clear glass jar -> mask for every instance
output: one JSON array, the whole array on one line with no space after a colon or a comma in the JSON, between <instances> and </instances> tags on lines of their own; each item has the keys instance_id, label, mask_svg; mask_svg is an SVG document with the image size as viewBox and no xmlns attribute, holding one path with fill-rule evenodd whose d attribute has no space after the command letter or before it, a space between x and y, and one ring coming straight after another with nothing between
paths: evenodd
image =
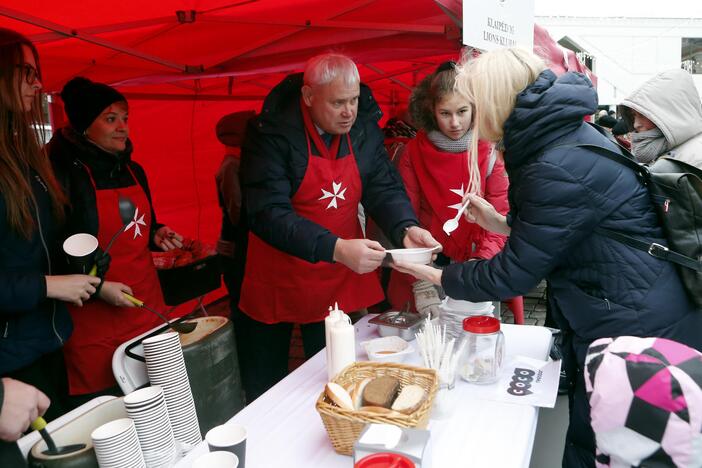
<instances>
[{"instance_id":1,"label":"clear glass jar","mask_svg":"<svg viewBox=\"0 0 702 468\"><path fill-rule=\"evenodd\" d=\"M493 316L470 316L463 321L463 335L460 347L461 351L459 358L457 371L461 378L470 383L485 384L492 383L498 380L502 364L504 352L504 337L500 329L500 321Z\"/></svg>"}]
</instances>

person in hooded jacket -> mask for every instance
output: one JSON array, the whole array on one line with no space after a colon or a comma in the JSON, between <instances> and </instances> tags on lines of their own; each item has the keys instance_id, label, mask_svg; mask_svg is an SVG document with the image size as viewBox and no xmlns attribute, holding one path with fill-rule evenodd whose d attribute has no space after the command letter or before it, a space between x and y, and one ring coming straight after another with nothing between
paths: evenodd
<instances>
[{"instance_id":1,"label":"person in hooded jacket","mask_svg":"<svg viewBox=\"0 0 702 468\"><path fill-rule=\"evenodd\" d=\"M128 105L124 96L112 87L77 76L64 86L61 95L70 124L57 132L48 144L48 151L57 177L70 199L70 208L67 218L66 236L81 232L95 235L104 249L123 224L119 211L119 198L128 198L136 208L133 219L116 239L109 252L112 258L110 269L98 292L99 300L91 300L83 309L69 308L74 324L74 333L64 348L70 393L76 406L98 394L120 394L112 370L112 356L118 345L162 323L155 315L135 308L123 293L132 294L149 306L162 312L166 310L150 249L169 250L181 246L182 237L166 226L157 223L145 172L142 167L131 159L132 145L129 139Z\"/></svg>"},{"instance_id":2,"label":"person in hooded jacket","mask_svg":"<svg viewBox=\"0 0 702 468\"><path fill-rule=\"evenodd\" d=\"M339 54L324 54L309 59L304 72L288 76L268 94L260 114L249 125L242 149L241 176L244 214L249 230L245 272L238 312L234 317L244 388L250 402L286 375L290 339L293 325L300 323L305 356L310 358L325 346L324 319L335 302L348 313L358 311L381 301L384 295L375 271L386 256L385 249L376 241L364 238L359 218L359 203L396 245L407 247L433 247L439 245L426 230L420 228L401 181L384 148L383 135L378 123L381 113L368 88L361 84L357 68L351 59Z\"/></svg>"},{"instance_id":3,"label":"person in hooded jacket","mask_svg":"<svg viewBox=\"0 0 702 468\"><path fill-rule=\"evenodd\" d=\"M64 206L66 198L52 170L41 144L37 128L41 128L41 72L37 50L27 38L11 30L0 28L0 378L17 380L37 388L53 402L46 416L51 419L58 417L70 409L66 397L66 372L61 347L74 330L65 302L80 306L95 292L100 279L84 275L61 275L57 269L60 234L65 218ZM1 453L5 445L0 444Z\"/></svg>"},{"instance_id":4,"label":"person in hooded jacket","mask_svg":"<svg viewBox=\"0 0 702 468\"><path fill-rule=\"evenodd\" d=\"M483 199L470 193L465 197L472 200L466 217L489 231L510 235L503 250L491 259L452 264L440 270L424 265L396 264L397 269L441 285L449 296L474 302L525 294L545 278L548 283L548 305L565 336L563 366L575 384L570 390L570 417L563 462L564 467L594 467L595 445L582 372L589 343L599 338L620 336L665 337L702 350L702 317L687 295L674 265L595 232L598 225L667 245L661 226L646 187L642 185L633 171L578 144L590 144L618 151L616 144L582 119L597 109L597 94L587 76L571 72L558 77L533 53L517 48L506 48L485 53L464 66L457 77L457 90L467 95L476 108L474 136L496 142L504 148L504 160L509 179L510 212L504 217Z\"/></svg>"},{"instance_id":5,"label":"person in hooded jacket","mask_svg":"<svg viewBox=\"0 0 702 468\"><path fill-rule=\"evenodd\" d=\"M650 79L619 104L618 110L629 129L634 131L630 134L632 152L640 163L652 163L661 156L665 156L680 160L702 169L702 104L699 93L689 72L682 69L673 69L661 73Z\"/></svg>"}]
</instances>

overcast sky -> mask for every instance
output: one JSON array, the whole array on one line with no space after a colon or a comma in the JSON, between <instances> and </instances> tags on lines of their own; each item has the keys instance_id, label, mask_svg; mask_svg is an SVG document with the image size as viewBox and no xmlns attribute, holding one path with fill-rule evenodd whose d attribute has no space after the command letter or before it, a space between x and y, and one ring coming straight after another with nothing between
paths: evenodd
<instances>
[{"instance_id":1,"label":"overcast sky","mask_svg":"<svg viewBox=\"0 0 702 468\"><path fill-rule=\"evenodd\" d=\"M594 16L598 17L609 16L646 17L669 18L702 18L702 1L698 0L535 0L535 16Z\"/></svg>"}]
</instances>

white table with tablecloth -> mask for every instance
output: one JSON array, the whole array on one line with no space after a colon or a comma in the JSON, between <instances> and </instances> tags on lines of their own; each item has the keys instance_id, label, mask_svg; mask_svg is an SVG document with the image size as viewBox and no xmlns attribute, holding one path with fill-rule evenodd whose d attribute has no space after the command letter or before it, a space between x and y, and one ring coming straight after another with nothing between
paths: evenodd
<instances>
[{"instance_id":1,"label":"white table with tablecloth","mask_svg":"<svg viewBox=\"0 0 702 468\"><path fill-rule=\"evenodd\" d=\"M244 425L248 432L246 455L246 468L308 467L347 468L352 467L352 457L340 455L334 451L315 406L316 401L327 382L326 358L324 349L234 416L229 422ZM525 468L529 466L539 410L535 407L477 399L473 394L475 387L457 378L456 387L449 392L453 409L448 417L430 420L432 468L463 467ZM543 360L547 358L551 342L550 330L543 327L504 324L502 328L505 338L507 356L521 355ZM377 326L367 322L373 316L366 316L356 324L357 360L367 360L365 353L359 346L360 342L377 336ZM202 442L177 463L176 468L190 467L195 459L208 451L207 443ZM420 364L419 354L415 352L404 364Z\"/></svg>"}]
</instances>

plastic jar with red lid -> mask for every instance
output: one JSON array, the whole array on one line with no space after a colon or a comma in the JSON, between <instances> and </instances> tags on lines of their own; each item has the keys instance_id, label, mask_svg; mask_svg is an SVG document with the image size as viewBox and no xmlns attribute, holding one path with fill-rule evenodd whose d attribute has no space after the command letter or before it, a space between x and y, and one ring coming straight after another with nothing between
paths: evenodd
<instances>
[{"instance_id":1,"label":"plastic jar with red lid","mask_svg":"<svg viewBox=\"0 0 702 468\"><path fill-rule=\"evenodd\" d=\"M504 354L504 336L500 329L500 322L497 318L490 316L470 316L463 321L463 333L462 340L463 344L458 346L462 351L458 363L458 373L462 379L470 383L487 384L495 382L499 377Z\"/></svg>"}]
</instances>

